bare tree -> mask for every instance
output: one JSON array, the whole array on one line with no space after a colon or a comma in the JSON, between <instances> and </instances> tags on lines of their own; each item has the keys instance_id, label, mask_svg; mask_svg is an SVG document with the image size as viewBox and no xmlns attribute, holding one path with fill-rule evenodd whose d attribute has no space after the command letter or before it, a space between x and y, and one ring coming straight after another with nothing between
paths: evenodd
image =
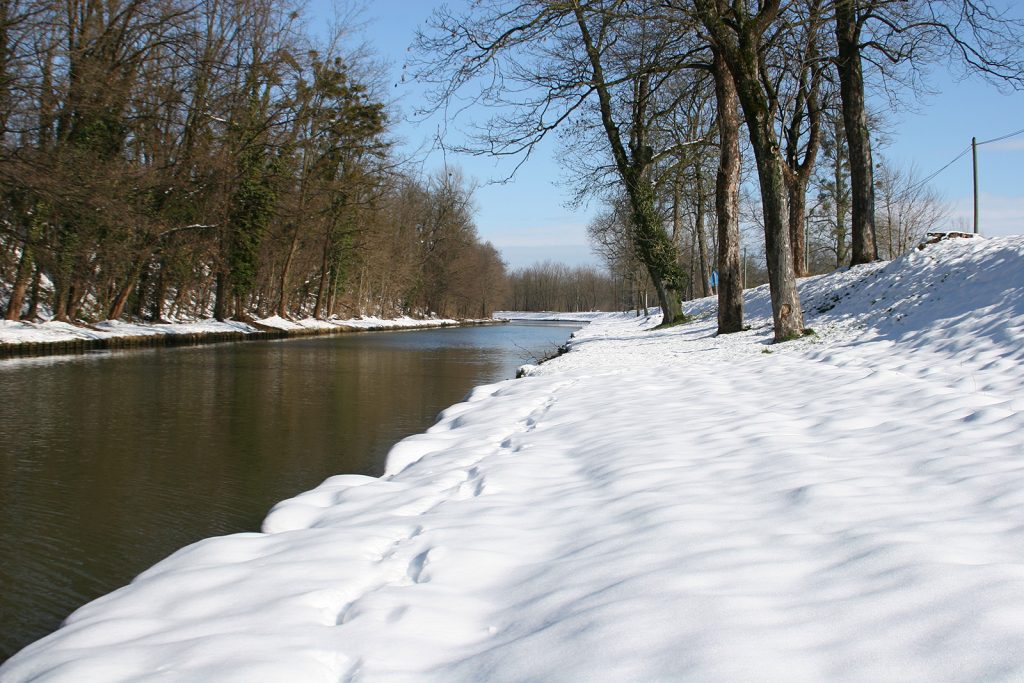
<instances>
[{"instance_id":1,"label":"bare tree","mask_svg":"<svg viewBox=\"0 0 1024 683\"><path fill-rule=\"evenodd\" d=\"M875 206L871 138L865 96L864 60L874 66L883 77L893 77L896 67L905 67L915 78L920 65L942 58L968 75L978 75L996 84L1019 88L1024 85L1024 22L988 0L832 0L837 46L835 58L839 76L851 176L852 218L852 264L875 260L878 256L875 240Z\"/></svg>"},{"instance_id":2,"label":"bare tree","mask_svg":"<svg viewBox=\"0 0 1024 683\"><path fill-rule=\"evenodd\" d=\"M922 241L928 232L935 229L949 218L949 208L942 201L934 189L922 181L915 168L900 168L883 159L876 171L876 209L878 240L880 251L885 254L887 259L893 259L914 247Z\"/></svg>"},{"instance_id":3,"label":"bare tree","mask_svg":"<svg viewBox=\"0 0 1024 683\"><path fill-rule=\"evenodd\" d=\"M651 122L660 115L656 93L674 67L676 36L661 29L656 19L644 20L642 11L623 0L557 3L540 0L523 0L512 3L479 3L467 16L455 16L444 11L435 14L432 33L420 35L417 42L422 59L417 76L436 84L435 101L438 107L453 102L454 95L469 84L479 87L478 101L501 108L468 152L519 156L522 163L546 135L557 129L576 124L600 130L613 166L631 206L631 234L637 253L654 284L666 323L671 323L681 314L678 293L682 283L674 247L658 216L652 175L657 156L665 151L652 147Z\"/></svg>"},{"instance_id":4,"label":"bare tree","mask_svg":"<svg viewBox=\"0 0 1024 683\"><path fill-rule=\"evenodd\" d=\"M795 272L798 277L807 276L806 237L805 232L806 196L820 147L823 110L829 94L824 88L826 62L821 58L822 18L822 0L807 0L801 12L805 19L783 44L783 49L790 59L781 69L793 86L792 104L780 108L785 146L785 175L789 204L789 231Z\"/></svg>"}]
</instances>

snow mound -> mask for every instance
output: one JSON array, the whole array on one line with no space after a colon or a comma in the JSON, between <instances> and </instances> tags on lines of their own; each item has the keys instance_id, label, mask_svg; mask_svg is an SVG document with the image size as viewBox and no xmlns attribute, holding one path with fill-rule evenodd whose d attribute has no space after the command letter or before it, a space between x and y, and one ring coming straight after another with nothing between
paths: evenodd
<instances>
[{"instance_id":1,"label":"snow mound","mask_svg":"<svg viewBox=\"0 0 1024 683\"><path fill-rule=\"evenodd\" d=\"M577 333L567 354L532 369L526 378L481 387L442 414L434 428L396 444L382 479L341 475L273 508L259 533L214 538L189 546L140 575L132 584L78 610L61 630L23 650L0 669L3 682L161 679L175 681L539 681L554 680L987 681L1024 679L1024 370L1020 361L1024 238L940 242L890 263L869 265L801 282L805 311L817 333L798 341L773 345L766 289L746 293L750 331L716 337L713 299L694 303L695 323L656 330L657 317L602 315Z\"/></svg>"}]
</instances>

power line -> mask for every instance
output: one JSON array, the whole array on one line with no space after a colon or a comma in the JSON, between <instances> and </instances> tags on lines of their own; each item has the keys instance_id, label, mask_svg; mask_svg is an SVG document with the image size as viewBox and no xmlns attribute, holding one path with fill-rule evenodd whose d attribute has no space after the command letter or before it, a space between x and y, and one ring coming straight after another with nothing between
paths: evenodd
<instances>
[{"instance_id":1,"label":"power line","mask_svg":"<svg viewBox=\"0 0 1024 683\"><path fill-rule=\"evenodd\" d=\"M983 141L977 143L978 146L992 143L1001 141L1024 133L1024 129L1021 129L1014 132L1003 135L989 140Z\"/></svg>"},{"instance_id":2,"label":"power line","mask_svg":"<svg viewBox=\"0 0 1024 683\"><path fill-rule=\"evenodd\" d=\"M904 198L928 183L964 156L971 150L971 146L966 146L957 156L940 168L922 180L908 188L901 194L900 199Z\"/></svg>"},{"instance_id":3,"label":"power line","mask_svg":"<svg viewBox=\"0 0 1024 683\"><path fill-rule=\"evenodd\" d=\"M922 180L908 188L900 195L900 199L904 198L917 190L935 178L971 151L972 147L969 144L952 159L940 168ZM976 142L976 146L980 146L997 142L1023 134L1024 134L1024 129L1020 129L988 140Z\"/></svg>"}]
</instances>

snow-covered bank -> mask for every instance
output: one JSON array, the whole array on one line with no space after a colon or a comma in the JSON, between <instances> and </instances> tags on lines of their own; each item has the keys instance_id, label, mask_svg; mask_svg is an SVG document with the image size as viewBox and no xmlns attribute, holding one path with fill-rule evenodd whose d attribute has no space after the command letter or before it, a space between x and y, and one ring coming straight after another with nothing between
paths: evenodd
<instances>
[{"instance_id":1,"label":"snow-covered bank","mask_svg":"<svg viewBox=\"0 0 1024 683\"><path fill-rule=\"evenodd\" d=\"M18 321L0 321L0 358L7 352L20 352L31 346L33 351L45 352L49 344L60 350L62 344L73 343L98 344L122 341L139 343L167 341L176 338L200 341L204 339L243 339L247 337L258 338L276 330L284 335L303 334L327 334L336 332L366 330L391 330L455 325L482 321L459 321L451 319L417 319L406 317L387 319L372 317L320 320L311 318L293 321L274 316L250 324L236 321L219 321L212 319L190 322L177 322L164 324L105 321L85 326L53 321L37 323Z\"/></svg>"},{"instance_id":2,"label":"snow-covered bank","mask_svg":"<svg viewBox=\"0 0 1024 683\"><path fill-rule=\"evenodd\" d=\"M598 312L551 312L497 311L493 314L495 319L543 322L571 322L586 323L609 314Z\"/></svg>"},{"instance_id":3,"label":"snow-covered bank","mask_svg":"<svg viewBox=\"0 0 1024 683\"><path fill-rule=\"evenodd\" d=\"M804 307L816 336L773 346L766 290L748 291L749 332L716 338L712 300L696 304L697 323L653 331L655 320L605 314L576 334L571 352L539 367L528 378L477 388L465 402L449 408L431 430L394 446L385 478L337 476L273 509L262 532L209 539L184 549L139 576L131 585L80 609L59 632L30 646L0 669L1 681L214 680L218 681L833 680L1019 680L1024 677L1024 368L1024 237L939 243L895 261L804 281Z\"/></svg>"}]
</instances>

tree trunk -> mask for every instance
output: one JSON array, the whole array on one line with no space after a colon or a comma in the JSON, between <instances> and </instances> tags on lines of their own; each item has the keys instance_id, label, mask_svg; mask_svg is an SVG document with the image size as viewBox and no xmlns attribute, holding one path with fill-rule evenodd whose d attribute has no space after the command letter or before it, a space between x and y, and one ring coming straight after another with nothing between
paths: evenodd
<instances>
[{"instance_id":1,"label":"tree trunk","mask_svg":"<svg viewBox=\"0 0 1024 683\"><path fill-rule=\"evenodd\" d=\"M42 269L37 265L35 269L35 273L32 282L30 294L29 308L23 319L35 321L39 318L38 311L41 291Z\"/></svg>"},{"instance_id":2,"label":"tree trunk","mask_svg":"<svg viewBox=\"0 0 1024 683\"><path fill-rule=\"evenodd\" d=\"M230 296L229 292L230 288L227 275L223 272L218 272L216 276L216 286L214 308L214 318L219 321L223 321L227 319L229 306L229 300Z\"/></svg>"},{"instance_id":3,"label":"tree trunk","mask_svg":"<svg viewBox=\"0 0 1024 683\"><path fill-rule=\"evenodd\" d=\"M716 209L717 217L719 285L718 296L718 334L740 332L743 327L743 287L740 258L739 210L740 158L740 125L736 90L733 78L719 52L715 49L714 60L714 70L720 144L720 161L716 181Z\"/></svg>"},{"instance_id":4,"label":"tree trunk","mask_svg":"<svg viewBox=\"0 0 1024 683\"><path fill-rule=\"evenodd\" d=\"M322 264L320 277L314 307L314 318L322 319L321 311L326 303L327 285L329 270L330 239L325 239L322 256Z\"/></svg>"},{"instance_id":5,"label":"tree trunk","mask_svg":"<svg viewBox=\"0 0 1024 683\"><path fill-rule=\"evenodd\" d=\"M293 233L289 248L286 254L279 281L280 294L277 309L277 315L282 318L287 318L288 298L289 300L288 284L291 266L297 248L298 238L298 230L297 227Z\"/></svg>"},{"instance_id":6,"label":"tree trunk","mask_svg":"<svg viewBox=\"0 0 1024 683\"><path fill-rule=\"evenodd\" d=\"M821 118L820 93L821 75L817 44L817 29L810 31L798 78L799 84L792 110L792 116L785 131L785 167L789 204L790 241L793 252L794 270L797 277L805 277L808 273L806 251L806 191L816 162L821 136ZM820 14L822 0L813 0L808 7L810 23L816 23ZM806 145L801 159L800 148L805 120L807 124Z\"/></svg>"},{"instance_id":7,"label":"tree trunk","mask_svg":"<svg viewBox=\"0 0 1024 683\"><path fill-rule=\"evenodd\" d=\"M117 320L122 316L127 301L138 282L138 276L141 268L130 273L126 280L117 293L108 311L107 320Z\"/></svg>"},{"instance_id":8,"label":"tree trunk","mask_svg":"<svg viewBox=\"0 0 1024 683\"><path fill-rule=\"evenodd\" d=\"M681 252L682 240L682 192L680 172L677 172L674 179L673 186L672 227L672 232L671 239L677 250Z\"/></svg>"},{"instance_id":9,"label":"tree trunk","mask_svg":"<svg viewBox=\"0 0 1024 683\"><path fill-rule=\"evenodd\" d=\"M340 284L340 270L338 266L334 266L332 270L330 281L330 293L328 299L327 311L325 313L325 319L329 319L334 315L336 308L338 291ZM383 308L383 295L381 301L382 314L384 313Z\"/></svg>"},{"instance_id":10,"label":"tree trunk","mask_svg":"<svg viewBox=\"0 0 1024 683\"><path fill-rule=\"evenodd\" d=\"M167 294L168 284L168 280L166 272L167 264L165 259L160 261L155 283L149 317L152 322L160 323L164 323L164 307Z\"/></svg>"},{"instance_id":11,"label":"tree trunk","mask_svg":"<svg viewBox=\"0 0 1024 683\"><path fill-rule=\"evenodd\" d=\"M66 317L69 322L78 318L79 309L85 292L85 288L77 278L71 285L68 290L66 309Z\"/></svg>"},{"instance_id":12,"label":"tree trunk","mask_svg":"<svg viewBox=\"0 0 1024 683\"><path fill-rule=\"evenodd\" d=\"M666 264L673 263L677 260L674 253L664 253L671 244L655 213L653 202L653 190L641 180L636 179L634 172L627 175L627 193L633 207L632 211L634 243L641 261L644 265L655 289L663 316L662 325L674 323L682 314L679 297L669 290L663 270Z\"/></svg>"},{"instance_id":13,"label":"tree trunk","mask_svg":"<svg viewBox=\"0 0 1024 683\"><path fill-rule=\"evenodd\" d=\"M5 316L7 320L15 321L19 319L25 296L29 286L33 271L33 262L32 251L27 239L23 245L22 252L17 268Z\"/></svg>"},{"instance_id":14,"label":"tree trunk","mask_svg":"<svg viewBox=\"0 0 1024 683\"><path fill-rule=\"evenodd\" d=\"M147 262L141 270L137 283L134 289L136 293L135 302L132 312L135 318L140 320L145 317L146 297L146 293L149 288L151 277L151 270Z\"/></svg>"},{"instance_id":15,"label":"tree trunk","mask_svg":"<svg viewBox=\"0 0 1024 683\"><path fill-rule=\"evenodd\" d=\"M68 311L68 297L67 288L61 279L55 279L54 283L53 298L53 321L69 322Z\"/></svg>"},{"instance_id":16,"label":"tree trunk","mask_svg":"<svg viewBox=\"0 0 1024 683\"><path fill-rule=\"evenodd\" d=\"M700 290L702 296L706 297L712 294L710 282L711 273L705 228L705 217L703 184L704 180L699 161L695 167L695 212L694 229L698 251L701 283Z\"/></svg>"},{"instance_id":17,"label":"tree trunk","mask_svg":"<svg viewBox=\"0 0 1024 683\"><path fill-rule=\"evenodd\" d=\"M72 240L67 236L71 229L65 228L62 234L58 238L56 261L56 268L53 276L52 307L53 320L64 322L69 322L69 316L68 309L72 284L73 262L72 250L69 245Z\"/></svg>"},{"instance_id":18,"label":"tree trunk","mask_svg":"<svg viewBox=\"0 0 1024 683\"><path fill-rule=\"evenodd\" d=\"M123 313L124 308L131 293L134 289L136 283L132 282L124 285L118 292L108 311L107 320L116 320L120 318Z\"/></svg>"},{"instance_id":19,"label":"tree trunk","mask_svg":"<svg viewBox=\"0 0 1024 683\"><path fill-rule=\"evenodd\" d=\"M792 254L789 238L789 219L783 163L766 99L759 91L760 85L756 69L746 74L733 72L748 128L758 173L764 224L767 263L774 324L774 340L779 342L797 338L803 334L803 315L796 285Z\"/></svg>"},{"instance_id":20,"label":"tree trunk","mask_svg":"<svg viewBox=\"0 0 1024 683\"><path fill-rule=\"evenodd\" d=\"M116 295L108 311L107 320L117 320L123 315L124 309L132 292L138 288L140 300L136 313L141 317L143 291L145 287L146 273L149 260L149 254L144 257L138 257L135 265L126 278L124 283Z\"/></svg>"},{"instance_id":21,"label":"tree trunk","mask_svg":"<svg viewBox=\"0 0 1024 683\"><path fill-rule=\"evenodd\" d=\"M696 242L691 239L689 245L687 283L686 292L687 300L692 300L698 297L697 282L699 276L697 271L699 258L697 254Z\"/></svg>"},{"instance_id":22,"label":"tree trunk","mask_svg":"<svg viewBox=\"0 0 1024 683\"><path fill-rule=\"evenodd\" d=\"M806 260L806 194L809 177L793 177L788 185L790 241L793 255L794 272L797 277L804 277L808 275Z\"/></svg>"},{"instance_id":23,"label":"tree trunk","mask_svg":"<svg viewBox=\"0 0 1024 683\"><path fill-rule=\"evenodd\" d=\"M852 250L851 266L878 260L875 236L874 195L872 152L865 103L864 84L860 51L860 30L856 14L855 0L842 0L836 3L835 19L838 54L837 66L839 75L843 117L849 157L851 184L852 212L851 216Z\"/></svg>"}]
</instances>

